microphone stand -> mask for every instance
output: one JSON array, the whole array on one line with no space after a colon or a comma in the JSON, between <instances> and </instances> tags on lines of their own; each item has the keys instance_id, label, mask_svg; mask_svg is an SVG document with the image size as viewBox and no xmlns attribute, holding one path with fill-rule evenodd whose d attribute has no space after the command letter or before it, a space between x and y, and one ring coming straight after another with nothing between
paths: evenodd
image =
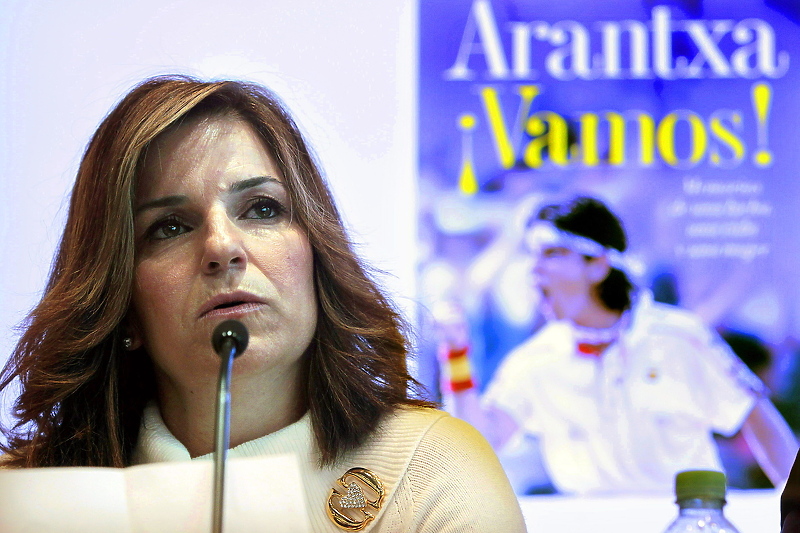
<instances>
[{"instance_id":1,"label":"microphone stand","mask_svg":"<svg viewBox=\"0 0 800 533\"><path fill-rule=\"evenodd\" d=\"M225 466L230 436L230 385L232 364L237 351L236 342L230 338L225 338L220 350L221 360L217 392L218 399L216 409L215 439L213 501L212 532L217 533L222 533L224 494Z\"/></svg>"}]
</instances>

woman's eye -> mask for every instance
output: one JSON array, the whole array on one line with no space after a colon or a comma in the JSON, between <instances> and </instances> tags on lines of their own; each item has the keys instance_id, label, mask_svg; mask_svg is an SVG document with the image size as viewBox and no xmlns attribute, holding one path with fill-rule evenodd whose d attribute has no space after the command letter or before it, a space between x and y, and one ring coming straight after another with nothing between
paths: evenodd
<instances>
[{"instance_id":1,"label":"woman's eye","mask_svg":"<svg viewBox=\"0 0 800 533\"><path fill-rule=\"evenodd\" d=\"M242 216L242 218L251 219L270 219L278 217L284 212L284 208L280 203L273 199L267 198L260 198L253 201Z\"/></svg>"},{"instance_id":2,"label":"woman's eye","mask_svg":"<svg viewBox=\"0 0 800 533\"><path fill-rule=\"evenodd\" d=\"M189 227L177 220L173 219L165 219L154 224L149 230L147 236L153 240L162 240L176 237L190 230Z\"/></svg>"},{"instance_id":3,"label":"woman's eye","mask_svg":"<svg viewBox=\"0 0 800 533\"><path fill-rule=\"evenodd\" d=\"M556 257L560 257L566 255L567 251L561 247L548 247L543 250L542 253L543 256L549 258Z\"/></svg>"}]
</instances>

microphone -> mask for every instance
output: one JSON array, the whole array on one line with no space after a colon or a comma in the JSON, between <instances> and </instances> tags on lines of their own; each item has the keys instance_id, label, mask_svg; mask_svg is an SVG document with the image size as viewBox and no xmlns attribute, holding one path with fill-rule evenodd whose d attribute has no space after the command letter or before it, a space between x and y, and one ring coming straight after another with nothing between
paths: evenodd
<instances>
[{"instance_id":1,"label":"microphone","mask_svg":"<svg viewBox=\"0 0 800 533\"><path fill-rule=\"evenodd\" d=\"M221 359L217 395L215 437L213 500L212 529L214 533L222 533L224 493L225 463L229 444L230 422L230 377L233 360L244 352L248 344L249 336L246 327L240 322L236 320L227 320L216 327L212 335L212 346Z\"/></svg>"},{"instance_id":2,"label":"microphone","mask_svg":"<svg viewBox=\"0 0 800 533\"><path fill-rule=\"evenodd\" d=\"M223 358L232 356L237 357L243 353L247 347L249 339L249 335L245 326L240 322L236 320L228 320L219 324L215 329L212 335L212 346L219 356ZM232 355L231 350L237 350Z\"/></svg>"}]
</instances>

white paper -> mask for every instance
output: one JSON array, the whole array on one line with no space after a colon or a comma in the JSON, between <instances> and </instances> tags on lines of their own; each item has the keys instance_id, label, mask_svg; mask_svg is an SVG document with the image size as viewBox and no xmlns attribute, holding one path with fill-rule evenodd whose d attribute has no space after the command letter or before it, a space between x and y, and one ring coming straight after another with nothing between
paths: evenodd
<instances>
[{"instance_id":1,"label":"white paper","mask_svg":"<svg viewBox=\"0 0 800 533\"><path fill-rule=\"evenodd\" d=\"M189 461L177 463L161 463L137 466L124 469L102 468L53 468L0 470L0 533L108 533L142 533L207 532L211 530L213 461ZM301 478L296 458L292 455L229 459L226 466L225 504L223 529L226 533L249 532L256 530L303 533L311 530L306 510Z\"/></svg>"}]
</instances>

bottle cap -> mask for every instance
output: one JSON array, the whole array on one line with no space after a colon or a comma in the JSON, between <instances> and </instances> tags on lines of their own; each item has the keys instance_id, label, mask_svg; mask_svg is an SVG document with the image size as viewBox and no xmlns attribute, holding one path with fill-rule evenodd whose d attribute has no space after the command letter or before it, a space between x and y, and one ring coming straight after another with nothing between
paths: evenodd
<instances>
[{"instance_id":1,"label":"bottle cap","mask_svg":"<svg viewBox=\"0 0 800 533\"><path fill-rule=\"evenodd\" d=\"M726 478L724 473L716 471L702 470L683 471L676 475L675 488L676 497L678 501L689 499L719 499L724 500L726 492Z\"/></svg>"}]
</instances>

